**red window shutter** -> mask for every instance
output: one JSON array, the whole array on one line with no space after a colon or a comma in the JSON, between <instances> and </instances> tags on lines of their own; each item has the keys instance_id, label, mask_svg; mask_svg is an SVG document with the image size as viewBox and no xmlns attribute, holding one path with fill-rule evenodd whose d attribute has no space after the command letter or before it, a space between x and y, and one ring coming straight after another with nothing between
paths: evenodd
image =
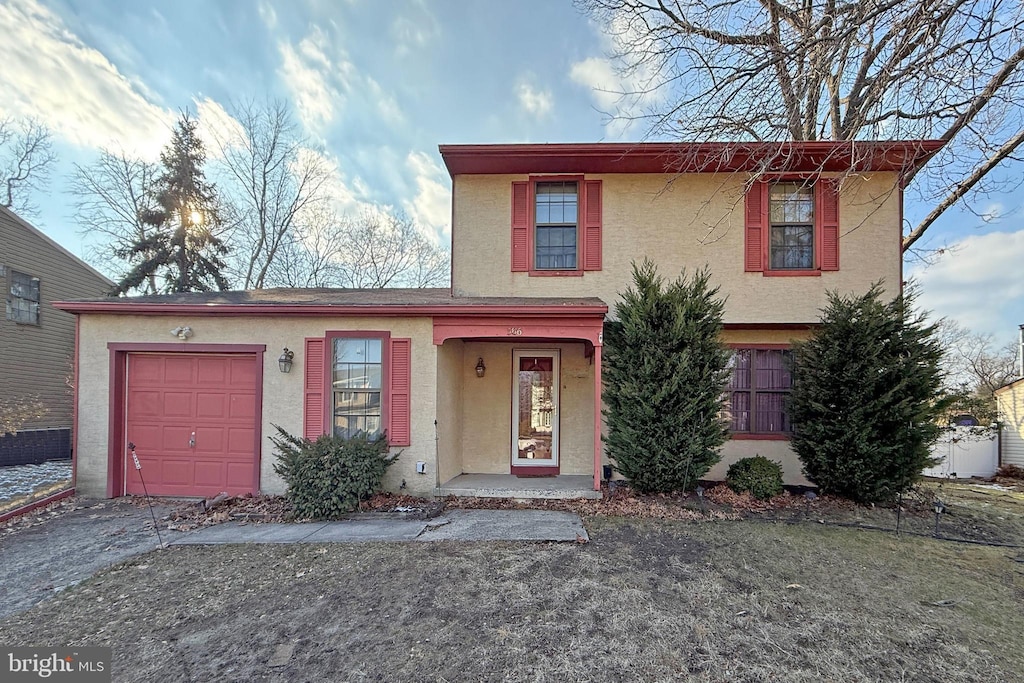
<instances>
[{"instance_id":1,"label":"red window shutter","mask_svg":"<svg viewBox=\"0 0 1024 683\"><path fill-rule=\"evenodd\" d=\"M585 207L583 249L583 263L585 271L599 271L602 267L602 180L589 180L584 182L585 190Z\"/></svg>"},{"instance_id":2,"label":"red window shutter","mask_svg":"<svg viewBox=\"0 0 1024 683\"><path fill-rule=\"evenodd\" d=\"M820 179L816 186L816 203L819 208L820 262L820 270L825 271L839 271L839 200L838 196L839 184L835 178Z\"/></svg>"},{"instance_id":3,"label":"red window shutter","mask_svg":"<svg viewBox=\"0 0 1024 683\"><path fill-rule=\"evenodd\" d=\"M391 338L388 368L389 398L388 424L387 433L389 444L393 446L408 446L411 442L410 398L411 390L411 339Z\"/></svg>"},{"instance_id":4,"label":"red window shutter","mask_svg":"<svg viewBox=\"0 0 1024 683\"><path fill-rule=\"evenodd\" d=\"M315 439L325 433L326 402L325 371L326 352L325 352L326 340L321 338L306 338L305 345L304 366L305 370L304 393L304 420L303 435L309 439Z\"/></svg>"},{"instance_id":5,"label":"red window shutter","mask_svg":"<svg viewBox=\"0 0 1024 683\"><path fill-rule=\"evenodd\" d=\"M764 247L767 236L768 215L767 206L768 191L767 182L762 180L756 180L747 192L745 197L744 264L744 272L760 272L764 270Z\"/></svg>"},{"instance_id":6,"label":"red window shutter","mask_svg":"<svg viewBox=\"0 0 1024 683\"><path fill-rule=\"evenodd\" d=\"M529 182L512 182L512 272L525 272L529 270L530 261L529 248L530 215L529 206Z\"/></svg>"}]
</instances>

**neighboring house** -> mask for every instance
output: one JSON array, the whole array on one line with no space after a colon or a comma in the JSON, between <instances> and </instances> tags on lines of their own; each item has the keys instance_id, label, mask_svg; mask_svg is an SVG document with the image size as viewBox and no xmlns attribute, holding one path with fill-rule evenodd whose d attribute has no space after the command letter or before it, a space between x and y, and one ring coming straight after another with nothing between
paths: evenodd
<instances>
[{"instance_id":1,"label":"neighboring house","mask_svg":"<svg viewBox=\"0 0 1024 683\"><path fill-rule=\"evenodd\" d=\"M607 462L601 439L603 324L622 291L631 284L631 263L649 255L667 278L708 264L726 299L724 339L736 352L727 410L734 433L711 477L721 477L736 458L758 454L782 461L788 482L805 483L788 442L790 427L785 408L790 380L784 359L793 340L808 338L830 291L862 293L880 279L892 293L901 287L902 174L925 163L941 142L878 143L449 145L440 149L453 181L452 288L415 290L274 290L65 302L58 308L81 315L77 480L80 493L111 496L143 491L126 444L135 443L150 493L186 495L283 491L283 483L274 473L274 425L307 436L384 429L401 457L389 472L386 486L420 495L456 491L554 496L548 489L596 490ZM283 372L284 348L294 351L291 372Z\"/></svg>"},{"instance_id":2,"label":"neighboring house","mask_svg":"<svg viewBox=\"0 0 1024 683\"><path fill-rule=\"evenodd\" d=\"M52 301L101 296L111 289L113 283L8 209L0 206L0 280L5 302L5 314L0 323L0 400L7 411L20 410L34 404L42 407L42 414L28 419L12 434L0 434L0 466L70 458L72 449L73 399L72 385L76 332L75 315L50 307Z\"/></svg>"},{"instance_id":3,"label":"neighboring house","mask_svg":"<svg viewBox=\"0 0 1024 683\"><path fill-rule=\"evenodd\" d=\"M998 389L994 393L997 405L998 417L1001 428L999 451L999 465L1015 465L1024 468L1024 378L1020 378Z\"/></svg>"}]
</instances>

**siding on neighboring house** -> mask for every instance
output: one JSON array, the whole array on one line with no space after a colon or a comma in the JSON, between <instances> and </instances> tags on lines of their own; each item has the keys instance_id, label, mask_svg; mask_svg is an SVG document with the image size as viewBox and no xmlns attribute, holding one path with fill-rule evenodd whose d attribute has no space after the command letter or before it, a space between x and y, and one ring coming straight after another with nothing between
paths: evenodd
<instances>
[{"instance_id":1,"label":"siding on neighboring house","mask_svg":"<svg viewBox=\"0 0 1024 683\"><path fill-rule=\"evenodd\" d=\"M1011 464L1024 467L1024 378L1000 389L995 392L1000 420L1003 424L1001 437L999 465Z\"/></svg>"},{"instance_id":2,"label":"siding on neighboring house","mask_svg":"<svg viewBox=\"0 0 1024 683\"><path fill-rule=\"evenodd\" d=\"M39 324L21 324L8 319L6 313L0 319L0 348L4 349L0 361L0 395L8 398L38 396L48 408L46 415L25 425L22 429L69 429L72 425L72 390L69 381L73 374L72 360L75 341L75 315L52 308L51 301L103 296L111 289L111 282L6 208L0 207L0 282L4 302L10 299L13 271L39 279Z\"/></svg>"}]
</instances>

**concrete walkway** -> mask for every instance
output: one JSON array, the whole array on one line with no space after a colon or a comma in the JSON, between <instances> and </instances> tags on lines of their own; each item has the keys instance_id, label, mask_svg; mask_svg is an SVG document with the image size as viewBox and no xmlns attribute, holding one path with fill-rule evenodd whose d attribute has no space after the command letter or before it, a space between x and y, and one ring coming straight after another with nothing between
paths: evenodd
<instances>
[{"instance_id":1,"label":"concrete walkway","mask_svg":"<svg viewBox=\"0 0 1024 683\"><path fill-rule=\"evenodd\" d=\"M172 541L169 545L205 545L251 543L313 543L383 541L542 541L573 542L590 540L578 514L566 512L530 510L450 510L434 519L422 521L384 519L378 518L356 519L334 522L263 524L224 523L184 534Z\"/></svg>"}]
</instances>

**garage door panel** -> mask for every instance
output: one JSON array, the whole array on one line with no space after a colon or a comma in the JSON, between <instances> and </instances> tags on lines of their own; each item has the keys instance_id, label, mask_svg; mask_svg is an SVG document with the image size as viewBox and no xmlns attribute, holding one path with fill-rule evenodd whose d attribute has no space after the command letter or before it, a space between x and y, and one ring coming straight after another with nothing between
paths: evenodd
<instances>
[{"instance_id":1,"label":"garage door panel","mask_svg":"<svg viewBox=\"0 0 1024 683\"><path fill-rule=\"evenodd\" d=\"M248 428L232 428L228 430L228 438L227 451L233 455L244 454L252 455L254 446L255 434L254 429Z\"/></svg>"},{"instance_id":2,"label":"garage door panel","mask_svg":"<svg viewBox=\"0 0 1024 683\"><path fill-rule=\"evenodd\" d=\"M135 386L142 386L152 384L160 384L163 371L163 358L158 356L137 355L132 357L132 373Z\"/></svg>"},{"instance_id":3,"label":"garage door panel","mask_svg":"<svg viewBox=\"0 0 1024 683\"><path fill-rule=\"evenodd\" d=\"M215 358L197 358L197 367L198 371L196 384L200 386L224 386L229 374L227 366L222 356Z\"/></svg>"},{"instance_id":4,"label":"garage door panel","mask_svg":"<svg viewBox=\"0 0 1024 683\"><path fill-rule=\"evenodd\" d=\"M170 385L191 385L195 383L195 359L191 356L183 356L179 357L171 356L164 356L164 369L161 384Z\"/></svg>"},{"instance_id":5,"label":"garage door panel","mask_svg":"<svg viewBox=\"0 0 1024 683\"><path fill-rule=\"evenodd\" d=\"M183 486L192 483L193 464L190 460L184 459L175 459L165 458L160 460L160 478L158 483ZM145 465L143 465L144 468L143 475L146 476Z\"/></svg>"},{"instance_id":6,"label":"garage door panel","mask_svg":"<svg viewBox=\"0 0 1024 683\"><path fill-rule=\"evenodd\" d=\"M163 429L161 425L139 424L130 432L129 441L135 443L137 452L142 453L153 452L163 441L162 435Z\"/></svg>"},{"instance_id":7,"label":"garage door panel","mask_svg":"<svg viewBox=\"0 0 1024 683\"><path fill-rule=\"evenodd\" d=\"M162 396L162 415L169 417L182 417L187 418L194 415L194 401L195 397L193 393L180 391L165 391Z\"/></svg>"},{"instance_id":8,"label":"garage door panel","mask_svg":"<svg viewBox=\"0 0 1024 683\"><path fill-rule=\"evenodd\" d=\"M225 463L221 461L212 461L196 460L194 467L194 482L197 486L210 487L215 487L225 483ZM249 471L251 476L251 467Z\"/></svg>"},{"instance_id":9,"label":"garage door panel","mask_svg":"<svg viewBox=\"0 0 1024 683\"><path fill-rule=\"evenodd\" d=\"M254 492L258 455L254 448L258 411L256 403L256 364L253 356L182 354L128 354L127 420L128 440L135 440L149 491L153 495L212 496L223 491L235 495ZM142 494L141 482L128 456L126 493ZM194 433L194 445L189 445Z\"/></svg>"},{"instance_id":10,"label":"garage door panel","mask_svg":"<svg viewBox=\"0 0 1024 683\"><path fill-rule=\"evenodd\" d=\"M237 358L230 361L230 386L242 388L251 388L255 385L256 372L255 361L251 358Z\"/></svg>"},{"instance_id":11,"label":"garage door panel","mask_svg":"<svg viewBox=\"0 0 1024 683\"><path fill-rule=\"evenodd\" d=\"M196 416L203 419L222 419L228 416L229 411L228 407L230 396L222 393L200 392L196 394Z\"/></svg>"},{"instance_id":12,"label":"garage door panel","mask_svg":"<svg viewBox=\"0 0 1024 683\"><path fill-rule=\"evenodd\" d=\"M252 420L255 416L256 411L255 406L255 395L251 394L247 395L243 394L232 394L230 397L229 410L229 417L233 420L242 420L248 422Z\"/></svg>"},{"instance_id":13,"label":"garage door panel","mask_svg":"<svg viewBox=\"0 0 1024 683\"><path fill-rule=\"evenodd\" d=\"M226 478L229 488L248 490L251 486L252 476L252 471L250 463L240 462L232 462L230 461L226 463Z\"/></svg>"},{"instance_id":14,"label":"garage door panel","mask_svg":"<svg viewBox=\"0 0 1024 683\"><path fill-rule=\"evenodd\" d=\"M162 411L162 398L160 392L155 390L136 390L130 391L128 399L133 407L137 417L149 417L161 415Z\"/></svg>"},{"instance_id":15,"label":"garage door panel","mask_svg":"<svg viewBox=\"0 0 1024 683\"><path fill-rule=\"evenodd\" d=\"M197 455L205 456L211 454L219 454L225 451L225 427L197 427L195 432L196 436L196 447Z\"/></svg>"}]
</instances>

